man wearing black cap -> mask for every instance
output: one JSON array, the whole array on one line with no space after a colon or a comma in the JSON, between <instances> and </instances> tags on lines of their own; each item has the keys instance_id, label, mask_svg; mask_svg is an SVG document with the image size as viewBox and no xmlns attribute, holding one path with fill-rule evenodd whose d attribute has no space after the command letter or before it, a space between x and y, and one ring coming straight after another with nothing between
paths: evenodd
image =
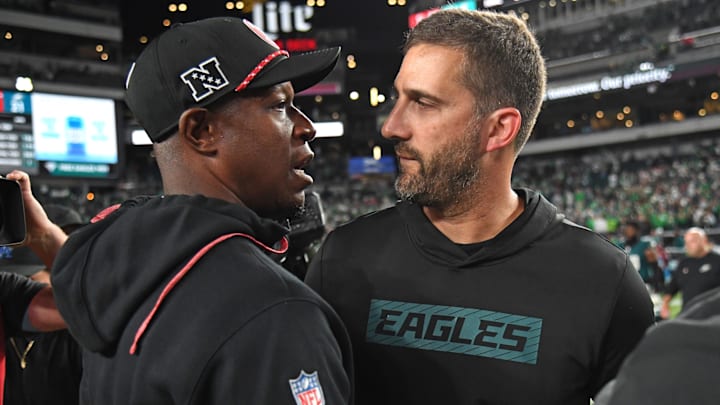
<instances>
[{"instance_id":1,"label":"man wearing black cap","mask_svg":"<svg viewBox=\"0 0 720 405\"><path fill-rule=\"evenodd\" d=\"M56 204L47 204L43 206L45 211L50 220L61 228L66 234L70 234L84 225L86 221L83 218L79 212L74 209L64 205Z\"/></svg>"},{"instance_id":2,"label":"man wearing black cap","mask_svg":"<svg viewBox=\"0 0 720 405\"><path fill-rule=\"evenodd\" d=\"M58 253L51 274L58 304L72 332L85 349L81 402L91 404L350 404L353 378L351 353L345 329L334 311L302 282L279 266L270 255L287 250L286 219L303 205L304 191L313 181L302 169L314 156L308 145L316 134L311 121L293 105L294 94L314 84L330 73L339 55L339 47L290 57L248 21L234 18L212 18L173 27L149 44L128 73L126 102L150 136L163 181L164 196L136 198L103 212L72 235ZM17 175L24 190L29 188L27 179Z\"/></svg>"}]
</instances>

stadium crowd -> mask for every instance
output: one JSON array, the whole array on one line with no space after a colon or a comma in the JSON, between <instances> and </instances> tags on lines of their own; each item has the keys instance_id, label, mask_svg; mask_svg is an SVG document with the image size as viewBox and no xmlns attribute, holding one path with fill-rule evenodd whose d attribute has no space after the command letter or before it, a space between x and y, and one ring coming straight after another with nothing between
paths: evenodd
<instances>
[{"instance_id":1,"label":"stadium crowd","mask_svg":"<svg viewBox=\"0 0 720 405\"><path fill-rule=\"evenodd\" d=\"M708 228L717 228L720 211L720 141L713 138L686 143L683 148L673 144L660 148L625 149L621 151L609 149L582 154L572 154L549 158L529 156L521 157L515 173L516 185L529 184L543 190L544 194L573 220L601 232L609 234L615 233L623 219L630 218L648 223L652 229L661 228L665 230L683 229L693 226Z\"/></svg>"},{"instance_id":2,"label":"stadium crowd","mask_svg":"<svg viewBox=\"0 0 720 405\"><path fill-rule=\"evenodd\" d=\"M562 29L552 28L538 32L539 39L543 45L543 53L550 61L595 53L619 54L642 50L652 51L656 57L663 58L675 52L680 52L693 46L693 37L682 39L686 35L717 26L717 22L720 17L720 3L710 0L686 1L645 2L646 7L642 7L642 1L628 2L609 2L605 5L592 8L595 4L590 2L580 3L559 3L555 8L556 18L564 18L568 13L595 13L595 18L579 27L568 29L575 35L570 35ZM622 6L635 6L639 11L631 13L621 12ZM543 25L530 14L530 23L542 27ZM552 13L546 12L546 16L553 17ZM597 26L604 26L602 30Z\"/></svg>"}]
</instances>

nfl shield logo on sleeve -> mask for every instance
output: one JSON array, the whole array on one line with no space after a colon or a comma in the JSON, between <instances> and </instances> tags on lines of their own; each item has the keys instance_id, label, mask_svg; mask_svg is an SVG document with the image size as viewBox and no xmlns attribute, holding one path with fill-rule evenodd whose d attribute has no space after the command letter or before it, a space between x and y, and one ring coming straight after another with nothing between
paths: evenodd
<instances>
[{"instance_id":1,"label":"nfl shield logo on sleeve","mask_svg":"<svg viewBox=\"0 0 720 405\"><path fill-rule=\"evenodd\" d=\"M306 373L303 369L297 378L288 380L297 405L323 405L325 404L321 385L316 371L310 374Z\"/></svg>"}]
</instances>

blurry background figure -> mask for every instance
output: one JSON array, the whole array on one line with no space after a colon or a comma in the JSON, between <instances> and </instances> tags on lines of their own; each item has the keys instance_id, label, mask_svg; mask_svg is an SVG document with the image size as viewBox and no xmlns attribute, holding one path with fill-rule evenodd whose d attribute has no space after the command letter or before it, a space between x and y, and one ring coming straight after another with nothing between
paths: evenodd
<instances>
[{"instance_id":1,"label":"blurry background figure","mask_svg":"<svg viewBox=\"0 0 720 405\"><path fill-rule=\"evenodd\" d=\"M76 230L83 226L86 223L78 212L65 206L56 204L48 204L43 206L50 220L59 226L67 235L71 234Z\"/></svg>"},{"instance_id":2,"label":"blurry background figure","mask_svg":"<svg viewBox=\"0 0 720 405\"><path fill-rule=\"evenodd\" d=\"M656 320L660 320L663 300L662 296L665 286L665 273L664 269L667 265L668 259L660 241L654 236L650 234L649 223L636 220L626 220L623 224L621 230L622 234L622 238L615 243L627 252L630 260L639 273L647 288L653 303L654 311Z\"/></svg>"},{"instance_id":3,"label":"blurry background figure","mask_svg":"<svg viewBox=\"0 0 720 405\"><path fill-rule=\"evenodd\" d=\"M78 405L78 391L82 372L81 353L77 343L67 330L60 331L39 333L26 333L20 336L6 337L5 341L6 355L6 372L4 405L45 405L49 404L60 405ZM50 273L41 260L27 247L12 248L3 246L0 250L0 271L16 273L44 283L49 284ZM66 233L70 233L85 224L80 215L74 210L57 205L49 205L45 207L49 218L63 229Z\"/></svg>"},{"instance_id":4,"label":"blurry background figure","mask_svg":"<svg viewBox=\"0 0 720 405\"><path fill-rule=\"evenodd\" d=\"M720 254L714 251L705 231L697 226L686 230L684 237L684 243L685 257L679 261L665 290L661 312L661 317L665 319L671 318L670 303L676 293L681 293L683 310L687 307L687 304L699 295L705 292L720 286Z\"/></svg>"},{"instance_id":5,"label":"blurry background figure","mask_svg":"<svg viewBox=\"0 0 720 405\"><path fill-rule=\"evenodd\" d=\"M326 234L326 227L325 216L319 194L315 192L305 191L305 200L302 211L290 219L290 231L288 235L289 245L287 253L281 258L280 263L283 267L302 280L305 276L309 262L317 251L321 242Z\"/></svg>"},{"instance_id":6,"label":"blurry background figure","mask_svg":"<svg viewBox=\"0 0 720 405\"><path fill-rule=\"evenodd\" d=\"M660 247L656 239L650 236L639 221L631 220L627 220L623 226L622 230L624 238L619 244L627 252L632 263L638 271L643 280L649 288L651 293L659 293L663 291L664 287L664 278L661 261Z\"/></svg>"}]
</instances>

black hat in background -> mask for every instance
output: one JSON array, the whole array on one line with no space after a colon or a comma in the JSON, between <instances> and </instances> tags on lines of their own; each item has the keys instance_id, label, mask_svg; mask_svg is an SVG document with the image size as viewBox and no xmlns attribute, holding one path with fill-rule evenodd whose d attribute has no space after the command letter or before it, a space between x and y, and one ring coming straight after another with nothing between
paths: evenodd
<instances>
[{"instance_id":1,"label":"black hat in background","mask_svg":"<svg viewBox=\"0 0 720 405\"><path fill-rule=\"evenodd\" d=\"M341 50L337 47L289 56L288 52L280 49L268 36L247 20L233 17L216 17L183 24L176 24L147 45L130 69L126 81L126 103L153 142L161 142L176 130L179 118L184 111L192 107L207 106L230 92L239 92L246 89L261 88L289 81L293 84L295 92L299 92L322 80L334 68Z\"/></svg>"},{"instance_id":2,"label":"black hat in background","mask_svg":"<svg viewBox=\"0 0 720 405\"><path fill-rule=\"evenodd\" d=\"M40 258L28 247L10 247L4 246L0 248L0 271L16 273L28 277L42 270L46 267Z\"/></svg>"},{"instance_id":3,"label":"black hat in background","mask_svg":"<svg viewBox=\"0 0 720 405\"><path fill-rule=\"evenodd\" d=\"M65 233L69 234L80 227L86 224L82 217L76 210L62 205L53 204L49 204L44 206L47 215L50 220L61 228Z\"/></svg>"},{"instance_id":4,"label":"black hat in background","mask_svg":"<svg viewBox=\"0 0 720 405\"><path fill-rule=\"evenodd\" d=\"M46 268L41 259L28 247L16 247L2 246L0 249L0 271L12 272L28 277ZM62 205L52 204L48 204L43 207L51 221L59 226L68 234L72 232L85 224L80 214L75 210Z\"/></svg>"}]
</instances>

